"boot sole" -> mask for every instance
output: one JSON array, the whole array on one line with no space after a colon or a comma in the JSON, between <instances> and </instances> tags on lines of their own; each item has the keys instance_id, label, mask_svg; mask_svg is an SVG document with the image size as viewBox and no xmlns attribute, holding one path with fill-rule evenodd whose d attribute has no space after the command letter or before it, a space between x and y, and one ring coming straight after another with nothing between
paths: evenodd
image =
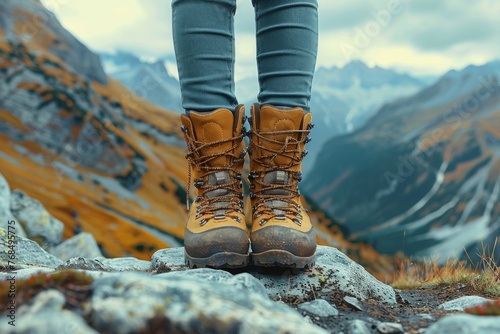
<instances>
[{"instance_id":1,"label":"boot sole","mask_svg":"<svg viewBox=\"0 0 500 334\"><path fill-rule=\"evenodd\" d=\"M249 263L249 255L230 252L225 252L217 253L206 258L197 258L189 256L185 251L185 262L188 267L192 269L197 268L213 268L217 269L222 268L239 268L246 267Z\"/></svg>"},{"instance_id":2,"label":"boot sole","mask_svg":"<svg viewBox=\"0 0 500 334\"><path fill-rule=\"evenodd\" d=\"M283 250L270 250L260 253L252 253L251 257L253 265L261 267L281 267L288 268L309 269L315 265L316 253L309 257L300 257L293 254L287 251Z\"/></svg>"}]
</instances>

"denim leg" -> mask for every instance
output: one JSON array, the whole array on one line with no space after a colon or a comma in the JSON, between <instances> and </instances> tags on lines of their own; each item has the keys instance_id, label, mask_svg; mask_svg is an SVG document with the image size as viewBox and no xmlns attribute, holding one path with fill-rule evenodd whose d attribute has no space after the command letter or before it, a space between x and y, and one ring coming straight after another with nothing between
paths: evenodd
<instances>
[{"instance_id":1,"label":"denim leg","mask_svg":"<svg viewBox=\"0 0 500 334\"><path fill-rule=\"evenodd\" d=\"M187 111L192 110L202 112L211 111L218 108L226 108L232 111L238 103L234 93L234 61L235 57L234 42L234 15L236 8L236 0L172 0L172 11L173 37L180 82L183 108Z\"/></svg>"},{"instance_id":2,"label":"denim leg","mask_svg":"<svg viewBox=\"0 0 500 334\"><path fill-rule=\"evenodd\" d=\"M256 22L257 56L260 90L258 97L259 103L288 107L301 107L308 111L311 94L311 89L317 55L318 43L318 16L316 0L252 0L255 7Z\"/></svg>"}]
</instances>

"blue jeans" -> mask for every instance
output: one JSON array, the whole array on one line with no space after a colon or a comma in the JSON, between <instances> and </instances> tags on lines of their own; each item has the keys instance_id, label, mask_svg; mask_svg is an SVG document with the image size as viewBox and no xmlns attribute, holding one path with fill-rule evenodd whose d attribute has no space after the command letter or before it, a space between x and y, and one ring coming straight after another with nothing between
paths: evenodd
<instances>
[{"instance_id":1,"label":"blue jeans","mask_svg":"<svg viewBox=\"0 0 500 334\"><path fill-rule=\"evenodd\" d=\"M237 0L172 0L173 37L181 88L183 109L203 112L221 108L234 109L238 104L234 91L234 67L235 55L233 26ZM309 111L312 81L316 62L318 43L318 25L317 0L252 0L255 8L258 74L260 89L258 100L260 104L269 104L282 107L299 107Z\"/></svg>"}]
</instances>

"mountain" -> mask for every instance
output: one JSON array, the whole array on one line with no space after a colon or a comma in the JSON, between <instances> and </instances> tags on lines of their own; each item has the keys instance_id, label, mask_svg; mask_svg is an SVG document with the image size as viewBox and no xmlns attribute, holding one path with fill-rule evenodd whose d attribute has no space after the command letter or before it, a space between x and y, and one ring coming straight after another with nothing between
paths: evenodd
<instances>
[{"instance_id":1,"label":"mountain","mask_svg":"<svg viewBox=\"0 0 500 334\"><path fill-rule=\"evenodd\" d=\"M342 224L352 240L370 242L379 252L393 254L399 251L418 257L438 257L441 261L451 257L465 257L463 249L477 262L483 245L491 252L500 232L500 60L480 66L469 66L459 71L449 71L434 84L410 96L383 105L364 126L355 132L331 139L324 145L315 162L309 178L305 180L303 190L322 209ZM499 260L500 249L496 247L496 255Z\"/></svg>"},{"instance_id":2,"label":"mountain","mask_svg":"<svg viewBox=\"0 0 500 334\"><path fill-rule=\"evenodd\" d=\"M98 57L63 28L54 15L45 9L38 0L3 0L0 4L0 174L6 178L12 189L19 189L40 202L47 211L64 224L64 240L84 231L94 235L104 255L108 257L127 256L149 259L153 252L165 247L182 245L184 225L187 214L185 209L187 168L185 158L185 148L178 115L158 107L136 96L115 79L106 76ZM393 264L390 258L381 256L369 245L347 241L336 223L321 212L311 208L311 218L315 225L319 243L338 247L358 262L367 266L374 275L382 279ZM140 64L135 58L123 56L124 62Z\"/></svg>"},{"instance_id":3,"label":"mountain","mask_svg":"<svg viewBox=\"0 0 500 334\"><path fill-rule=\"evenodd\" d=\"M130 52L119 51L114 54L108 53L99 54L101 59L106 73L123 84L138 96L162 108L170 110L179 113L183 111L180 94L180 88L178 80L169 74L166 65L168 62L161 59L151 62L141 60Z\"/></svg>"},{"instance_id":4,"label":"mountain","mask_svg":"<svg viewBox=\"0 0 500 334\"><path fill-rule=\"evenodd\" d=\"M371 68L361 61L355 60L341 68L337 67L326 68L321 66L316 71L313 83L311 106L315 127L312 134L313 141L308 146L309 156L304 160L303 167L304 174L307 179L317 155L326 141L332 138L355 130L364 124L375 111L385 103L401 97L414 94L425 85L424 81L389 69L384 69L377 66ZM236 92L238 97L254 97L240 102L249 104L254 103L259 89L257 78L249 77L236 82Z\"/></svg>"},{"instance_id":5,"label":"mountain","mask_svg":"<svg viewBox=\"0 0 500 334\"><path fill-rule=\"evenodd\" d=\"M326 68L321 67L316 71L313 86L313 92L311 100L311 108L316 126L312 134L313 140L309 145L309 156L304 163L304 171L307 178L317 155L326 141L336 136L354 131L364 124L383 104L401 97L410 95L416 92L424 86L421 81L406 74L401 74L392 70L378 67L369 67L364 63L355 59L341 68L337 67Z\"/></svg>"},{"instance_id":6,"label":"mountain","mask_svg":"<svg viewBox=\"0 0 500 334\"><path fill-rule=\"evenodd\" d=\"M186 167L184 157L184 145L178 115L159 108L135 96L117 81L106 76L98 58L61 26L56 17L35 0L3 0L0 4L0 171L14 188L19 188L42 203L54 216L65 224L64 238L80 231L87 231L94 235L107 256L131 255L146 259L155 249L182 244L183 227L186 214L184 208Z\"/></svg>"}]
</instances>

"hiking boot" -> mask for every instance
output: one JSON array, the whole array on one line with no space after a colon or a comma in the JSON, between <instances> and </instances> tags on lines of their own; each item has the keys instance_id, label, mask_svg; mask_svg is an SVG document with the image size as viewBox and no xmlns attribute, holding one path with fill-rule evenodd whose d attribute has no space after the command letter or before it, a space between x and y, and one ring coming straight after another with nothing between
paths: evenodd
<instances>
[{"instance_id":1,"label":"hiking boot","mask_svg":"<svg viewBox=\"0 0 500 334\"><path fill-rule=\"evenodd\" d=\"M243 138L245 134L244 125L244 106L238 106L233 114L229 109L218 109L209 113L199 113L191 111L188 116L181 114L182 128L188 149L186 157L189 163L188 184L188 195L193 178L196 198L190 207L188 197L187 202L189 211L184 240L186 264L191 268L209 267L216 268L235 268L247 266L249 259L249 240L243 210L243 199L241 174L246 153Z\"/></svg>"},{"instance_id":2,"label":"hiking boot","mask_svg":"<svg viewBox=\"0 0 500 334\"><path fill-rule=\"evenodd\" d=\"M298 188L298 184L302 177L301 168L302 159L307 153L304 147L310 139L308 135L313 126L311 112L305 113L301 108L296 108L284 110L268 105L253 104L251 111L251 116L249 120L251 129L248 134L250 138L250 145L248 152L250 159L250 171L249 176L252 211L252 227L251 231L252 261L255 266L273 267L311 268L314 264L316 248L316 238L306 210L302 207Z\"/></svg>"}]
</instances>

